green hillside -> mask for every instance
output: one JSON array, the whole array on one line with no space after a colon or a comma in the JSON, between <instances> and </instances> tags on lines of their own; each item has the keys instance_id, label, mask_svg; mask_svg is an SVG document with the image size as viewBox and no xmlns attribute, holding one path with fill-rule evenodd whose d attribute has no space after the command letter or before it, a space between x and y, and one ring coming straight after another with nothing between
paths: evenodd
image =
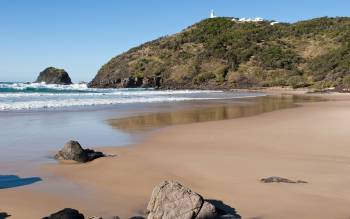
<instances>
[{"instance_id":1,"label":"green hillside","mask_svg":"<svg viewBox=\"0 0 350 219\"><path fill-rule=\"evenodd\" d=\"M182 88L206 88L206 89L263 87L280 86L324 88L329 87L350 87L350 18L341 17L335 18L324 17L290 24L286 23L272 25L268 22L236 22L224 17L204 20L189 27L177 34L160 38L156 40L143 44L113 58L100 69L95 77L90 83L90 87L141 87Z\"/></svg>"}]
</instances>

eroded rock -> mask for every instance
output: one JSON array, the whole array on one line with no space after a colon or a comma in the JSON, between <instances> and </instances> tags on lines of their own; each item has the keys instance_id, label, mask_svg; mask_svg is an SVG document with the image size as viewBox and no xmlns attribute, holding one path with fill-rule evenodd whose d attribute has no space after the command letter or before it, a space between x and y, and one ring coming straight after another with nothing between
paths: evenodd
<instances>
[{"instance_id":1,"label":"eroded rock","mask_svg":"<svg viewBox=\"0 0 350 219\"><path fill-rule=\"evenodd\" d=\"M198 194L193 192L189 189L184 187L180 183L172 181L164 181L164 182L155 187L152 193L151 199L147 207L149 211L148 219L159 219L163 218L184 219L192 219L198 214L203 202L203 198Z\"/></svg>"},{"instance_id":2,"label":"eroded rock","mask_svg":"<svg viewBox=\"0 0 350 219\"><path fill-rule=\"evenodd\" d=\"M99 152L89 149L83 149L80 144L76 141L71 140L65 144L63 149L58 152L55 156L56 159L65 160L71 160L83 163L91 161L98 158L106 156L101 152Z\"/></svg>"},{"instance_id":3,"label":"eroded rock","mask_svg":"<svg viewBox=\"0 0 350 219\"><path fill-rule=\"evenodd\" d=\"M218 206L215 206L215 202L209 201L204 200L201 195L198 194L185 187L179 183L174 181L165 181L160 184L154 188L151 198L148 204L147 209L149 212L147 219L206 219L227 218L238 219L241 217L236 214L233 208L231 208L234 215L224 209L219 209ZM223 203L218 201L217 201L217 203Z\"/></svg>"}]
</instances>

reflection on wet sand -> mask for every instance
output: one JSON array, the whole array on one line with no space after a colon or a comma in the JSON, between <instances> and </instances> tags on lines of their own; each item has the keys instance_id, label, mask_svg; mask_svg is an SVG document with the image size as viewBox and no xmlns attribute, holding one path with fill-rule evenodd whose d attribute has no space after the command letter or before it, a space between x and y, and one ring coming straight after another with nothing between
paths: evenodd
<instances>
[{"instance_id":1,"label":"reflection on wet sand","mask_svg":"<svg viewBox=\"0 0 350 219\"><path fill-rule=\"evenodd\" d=\"M261 113L274 111L275 110L296 107L298 102L307 102L322 101L323 99L319 97L311 96L283 95L281 96L266 96L243 100L243 102L225 103L227 104L219 103L208 107L190 109L168 112L161 112L124 118L112 119L108 120L108 123L114 128L128 132L135 132L158 128L172 125L193 123L210 121L231 119L236 118L256 115Z\"/></svg>"}]
</instances>

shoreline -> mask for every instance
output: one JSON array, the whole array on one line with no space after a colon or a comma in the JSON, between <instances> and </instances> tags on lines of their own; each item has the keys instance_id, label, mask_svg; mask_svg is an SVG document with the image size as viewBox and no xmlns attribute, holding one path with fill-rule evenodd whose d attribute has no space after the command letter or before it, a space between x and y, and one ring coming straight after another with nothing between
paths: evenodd
<instances>
[{"instance_id":1,"label":"shoreline","mask_svg":"<svg viewBox=\"0 0 350 219\"><path fill-rule=\"evenodd\" d=\"M38 185L1 191L7 197L11 197L12 204L0 197L1 210L20 218L25 215L29 218L41 217L65 207L74 207L89 216L95 215L109 217L118 215L124 218L139 214L144 210L154 186L162 180L169 179L178 180L206 197L221 200L233 207L245 218L296 218L316 218L345 218L350 212L346 207L350 204L350 199L341 193L350 194L350 190L344 187L350 178L343 175L349 171L347 165L350 161L350 151L345 147L344 132L338 130L337 124L329 118L330 114L344 129L349 113L345 110L350 104L350 97L343 95L328 95L329 99L344 100L308 103L301 103L302 107L290 108L237 119L175 125L158 130L140 142L127 147L115 148L102 148L102 152L118 154L116 158L103 158L84 165L45 165L42 170L59 178L64 178L85 188L89 200L78 203L71 201L69 206L65 205L66 197L57 197L57 194L47 194L34 190ZM278 175L283 177L303 179L311 182L306 185L285 185L281 184L265 185L260 183L259 179L272 175ZM325 145L327 138L319 133L315 125L324 128L328 126L337 128L336 130L329 130L332 137L332 144L339 147L332 150ZM332 176L331 180L316 171L319 164L323 171ZM315 139L308 138L306 131L315 134ZM18 205L16 198L27 197ZM333 208L328 212L319 212L319 209ZM300 140L304 140L305 149L300 146ZM345 182L340 182L333 177L339 177ZM278 133L281 139L275 139L274 135ZM48 204L43 207L38 207L44 202ZM303 128L297 121L305 123ZM28 208L36 209L28 213ZM99 203L99 210L94 204ZM291 216L284 216L287 211ZM286 130L286 125L292 129ZM37 200L31 200L35 195ZM254 135L254 139L248 137ZM290 197L286 201L284 197Z\"/></svg>"}]
</instances>

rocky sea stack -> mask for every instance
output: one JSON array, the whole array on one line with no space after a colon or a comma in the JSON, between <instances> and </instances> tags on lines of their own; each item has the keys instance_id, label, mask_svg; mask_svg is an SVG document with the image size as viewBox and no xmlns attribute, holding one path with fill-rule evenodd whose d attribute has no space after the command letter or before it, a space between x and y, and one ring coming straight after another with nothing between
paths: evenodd
<instances>
[{"instance_id":1,"label":"rocky sea stack","mask_svg":"<svg viewBox=\"0 0 350 219\"><path fill-rule=\"evenodd\" d=\"M44 70L45 71L40 72L39 76L38 77L35 82L37 83L44 82L48 84L59 84L66 85L73 84L69 75L64 69L60 69L52 67L49 67Z\"/></svg>"}]
</instances>

